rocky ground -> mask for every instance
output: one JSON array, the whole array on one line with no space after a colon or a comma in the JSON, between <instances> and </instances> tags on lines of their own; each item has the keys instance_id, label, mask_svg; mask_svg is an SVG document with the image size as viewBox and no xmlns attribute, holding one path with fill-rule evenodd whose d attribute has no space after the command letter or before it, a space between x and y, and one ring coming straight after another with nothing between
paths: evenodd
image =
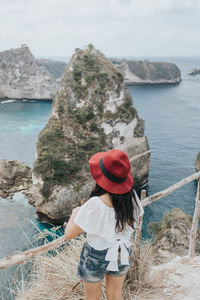
<instances>
[{"instance_id":1,"label":"rocky ground","mask_svg":"<svg viewBox=\"0 0 200 300\"><path fill-rule=\"evenodd\" d=\"M185 256L184 257L176 256L173 260L168 263L157 266L152 267L150 276L152 288L144 294L139 296L133 296L132 299L144 300L180 300L196 300L200 299L200 264L195 266L192 264L192 260ZM200 255L198 258L200 262Z\"/></svg>"}]
</instances>

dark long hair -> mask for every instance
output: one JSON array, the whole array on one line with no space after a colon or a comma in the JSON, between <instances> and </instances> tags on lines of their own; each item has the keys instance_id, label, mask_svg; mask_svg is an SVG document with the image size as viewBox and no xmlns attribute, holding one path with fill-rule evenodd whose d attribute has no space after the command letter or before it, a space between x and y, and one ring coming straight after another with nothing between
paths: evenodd
<instances>
[{"instance_id":1,"label":"dark long hair","mask_svg":"<svg viewBox=\"0 0 200 300\"><path fill-rule=\"evenodd\" d=\"M133 216L133 210L134 212L133 204L133 200L138 205L136 201L135 196L133 189L131 189L128 193L122 194L113 194L109 192L108 192L102 188L97 184L96 185L90 194L90 198L94 196L100 196L106 193L108 193L110 196L115 213L116 224L115 228L116 232L121 232L125 229L126 223L134 229L134 223L135 219Z\"/></svg>"}]
</instances>

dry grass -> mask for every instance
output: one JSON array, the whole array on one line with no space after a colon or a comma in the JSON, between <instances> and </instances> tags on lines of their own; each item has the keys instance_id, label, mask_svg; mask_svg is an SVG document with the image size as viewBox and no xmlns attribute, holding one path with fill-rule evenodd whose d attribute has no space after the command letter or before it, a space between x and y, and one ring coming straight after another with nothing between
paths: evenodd
<instances>
[{"instance_id":1,"label":"dry grass","mask_svg":"<svg viewBox=\"0 0 200 300\"><path fill-rule=\"evenodd\" d=\"M124 299L133 299L136 296L141 296L148 293L148 294L153 292L154 290L150 282L150 270L153 264L154 258L154 251L152 245L149 241L144 241L141 245L140 254L138 254L138 250L136 248L134 244L133 247L133 261L126 278L125 285L124 284L125 289L124 293L126 298ZM128 297L130 294L129 298Z\"/></svg>"},{"instance_id":2,"label":"dry grass","mask_svg":"<svg viewBox=\"0 0 200 300\"><path fill-rule=\"evenodd\" d=\"M83 237L77 240L72 240L68 246L61 250L57 250L53 255L48 254L38 255L35 259L32 268L30 281L26 283L25 279L21 284L21 288L17 294L16 300L64 300L68 299L73 300L79 300L84 299L83 287L76 274L81 250L85 239ZM141 248L140 259L134 259L131 267L126 279L123 290L124 294L124 300L133 299L135 295L141 295L148 292L149 293L153 290L149 282L150 267L152 266L153 258L153 251L150 243L144 242ZM103 283L102 294L101 300L106 300L105 291L105 283ZM133 258L136 254L136 249L132 249L134 253Z\"/></svg>"},{"instance_id":3,"label":"dry grass","mask_svg":"<svg viewBox=\"0 0 200 300\"><path fill-rule=\"evenodd\" d=\"M79 258L81 249L83 245L84 240L83 238L78 240L72 240L69 246L66 246L64 250L60 251L56 249L56 255L52 255L46 254L37 256L32 267L31 279L27 286L23 283L23 288L20 292L19 290L16 300L63 300L68 299L75 300L73 299L79 300L83 299L83 292L81 284L76 275Z\"/></svg>"}]
</instances>

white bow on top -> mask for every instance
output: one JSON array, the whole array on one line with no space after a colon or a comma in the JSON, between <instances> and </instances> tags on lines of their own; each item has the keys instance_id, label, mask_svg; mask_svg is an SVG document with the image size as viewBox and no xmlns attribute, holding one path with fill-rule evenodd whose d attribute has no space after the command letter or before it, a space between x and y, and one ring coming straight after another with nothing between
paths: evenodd
<instances>
[{"instance_id":1,"label":"white bow on top","mask_svg":"<svg viewBox=\"0 0 200 300\"><path fill-rule=\"evenodd\" d=\"M120 260L122 265L129 265L129 253L127 249L127 248L131 246L132 244L129 240L125 239L117 239L117 240L108 250L106 255L105 260L109 261L109 263L106 269L110 271L118 271L118 256L119 246L121 249L120 256Z\"/></svg>"}]
</instances>

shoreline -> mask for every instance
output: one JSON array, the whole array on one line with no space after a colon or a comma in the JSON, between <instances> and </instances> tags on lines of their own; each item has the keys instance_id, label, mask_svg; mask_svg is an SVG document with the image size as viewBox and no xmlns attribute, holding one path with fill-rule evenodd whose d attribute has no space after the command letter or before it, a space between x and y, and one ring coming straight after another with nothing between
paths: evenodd
<instances>
[{"instance_id":1,"label":"shoreline","mask_svg":"<svg viewBox=\"0 0 200 300\"><path fill-rule=\"evenodd\" d=\"M182 79L179 80L181 81L169 82L134 82L130 82L126 81L125 84L127 87L136 86L141 86L143 87L148 86L146 87L155 86L164 87L177 86L184 80ZM27 98L14 98L2 97L4 98L0 98L0 104L3 103L9 103L17 101L26 102L52 102L54 98L43 99Z\"/></svg>"},{"instance_id":2,"label":"shoreline","mask_svg":"<svg viewBox=\"0 0 200 300\"><path fill-rule=\"evenodd\" d=\"M3 103L9 103L17 101L24 102L51 102L54 100L52 99L35 99L21 98L23 99L15 98L0 98L0 104Z\"/></svg>"}]
</instances>

